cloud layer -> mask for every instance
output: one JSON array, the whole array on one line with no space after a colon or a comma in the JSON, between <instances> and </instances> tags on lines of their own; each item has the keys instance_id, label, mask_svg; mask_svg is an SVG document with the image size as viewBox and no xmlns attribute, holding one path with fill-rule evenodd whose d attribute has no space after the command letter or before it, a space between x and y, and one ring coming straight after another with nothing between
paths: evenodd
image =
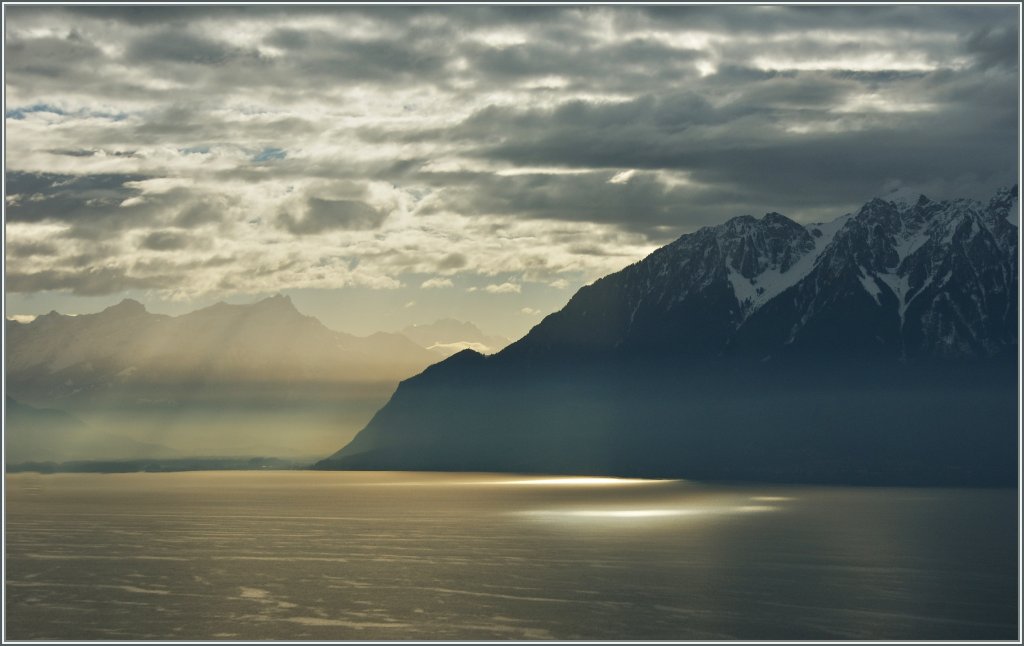
<instances>
[{"instance_id":1,"label":"cloud layer","mask_svg":"<svg viewBox=\"0 0 1024 646\"><path fill-rule=\"evenodd\" d=\"M451 290L473 276L480 294L519 294L529 282L565 287L617 269L682 233L741 214L778 211L802 220L830 219L877 195L909 185L935 197L984 195L1018 177L1018 6L709 7L189 7L11 7L7 11L7 287L14 292L61 290L87 296L150 288L169 298L346 286Z\"/></svg>"}]
</instances>

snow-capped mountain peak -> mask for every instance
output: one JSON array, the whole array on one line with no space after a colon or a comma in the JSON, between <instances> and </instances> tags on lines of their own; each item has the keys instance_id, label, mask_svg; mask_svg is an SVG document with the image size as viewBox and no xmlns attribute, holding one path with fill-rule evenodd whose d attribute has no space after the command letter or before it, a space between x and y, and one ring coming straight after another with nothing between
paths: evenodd
<instances>
[{"instance_id":1,"label":"snow-capped mountain peak","mask_svg":"<svg viewBox=\"0 0 1024 646\"><path fill-rule=\"evenodd\" d=\"M759 218L744 215L681 237L641 261L580 290L561 312L554 313L509 349L512 353L549 352L556 348L605 348L609 351L675 352L687 356L753 355L759 359L793 353L833 352L835 345L852 353L882 353L904 361L917 358L986 357L1005 352L1016 344L1017 229L1006 217L1016 205L1016 188L1001 191L987 204L972 200L934 201L920 194L914 201L871 200L858 210L827 223L803 225L775 212Z\"/></svg>"}]
</instances>

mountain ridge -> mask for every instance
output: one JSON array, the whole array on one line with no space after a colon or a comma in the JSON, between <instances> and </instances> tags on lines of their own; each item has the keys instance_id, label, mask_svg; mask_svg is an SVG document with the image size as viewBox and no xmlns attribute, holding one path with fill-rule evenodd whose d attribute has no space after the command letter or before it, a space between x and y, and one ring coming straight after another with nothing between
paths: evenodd
<instances>
[{"instance_id":1,"label":"mountain ridge","mask_svg":"<svg viewBox=\"0 0 1024 646\"><path fill-rule=\"evenodd\" d=\"M74 444L55 440L50 454L33 449L34 459L77 460L96 447L89 439L113 434L149 444L166 444L185 455L273 455L295 459L331 451L340 438L360 430L393 392L398 381L445 357L447 353L431 351L396 333L382 332L360 337L330 329L316 318L300 312L288 296L279 295L248 304L218 303L176 316L151 313L139 302L128 298L94 313L72 316L51 312L26 323L7 319L6 391L28 406L61 409L82 419L93 431L73 434ZM8 418L7 436L25 444L38 426L26 414ZM99 458L120 455L107 449Z\"/></svg>"},{"instance_id":2,"label":"mountain ridge","mask_svg":"<svg viewBox=\"0 0 1024 646\"><path fill-rule=\"evenodd\" d=\"M831 223L804 226L773 212L760 219L744 216L685 235L634 264L580 289L561 310L546 317L525 336L490 358L464 351L402 383L391 400L348 446L317 464L318 468L516 470L669 476L756 478L826 481L840 472L849 482L952 482L1010 481L1010 472L998 452L1011 450L1017 340L1017 234L1010 214L1018 202L1015 187L1001 191L986 204L967 200L934 202L923 196L912 203L876 199ZM893 431L865 443L879 453L858 463L848 445L855 421ZM970 465L960 464L954 450L973 411L981 428ZM727 438L760 445L778 464L760 465L755 456L731 457ZM915 450L932 442L939 456L902 471L897 455L913 463ZM810 417L836 430L797 440ZM728 410L728 393L739 383L754 391L735 393L737 412ZM811 453L834 473L790 456ZM760 417L772 419L764 433L756 432ZM757 399L758 389L775 397ZM978 471L992 466L991 478Z\"/></svg>"},{"instance_id":3,"label":"mountain ridge","mask_svg":"<svg viewBox=\"0 0 1024 646\"><path fill-rule=\"evenodd\" d=\"M52 381L56 375L82 379L99 375L110 381L128 377L158 382L202 379L209 381L233 381L298 379L315 380L396 380L421 369L440 358L400 335L360 337L328 329L317 318L300 314L288 296L278 295L245 305L231 305L222 302L177 316L149 313L141 303L128 298L97 313L69 316L51 312L25 324L7 320L9 338L7 362L8 377L14 383Z\"/></svg>"}]
</instances>

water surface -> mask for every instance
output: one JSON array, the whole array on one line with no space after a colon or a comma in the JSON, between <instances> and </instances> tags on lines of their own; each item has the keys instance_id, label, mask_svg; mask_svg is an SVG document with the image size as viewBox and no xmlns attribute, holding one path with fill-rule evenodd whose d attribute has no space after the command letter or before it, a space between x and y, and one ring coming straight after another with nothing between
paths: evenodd
<instances>
[{"instance_id":1,"label":"water surface","mask_svg":"<svg viewBox=\"0 0 1024 646\"><path fill-rule=\"evenodd\" d=\"M5 596L8 639L286 639L291 640L518 639L1017 639L1017 491L1002 490L911 489L705 485L683 481L632 481L504 475L329 472L192 472L160 474L18 474L6 476L7 572Z\"/></svg>"}]
</instances>

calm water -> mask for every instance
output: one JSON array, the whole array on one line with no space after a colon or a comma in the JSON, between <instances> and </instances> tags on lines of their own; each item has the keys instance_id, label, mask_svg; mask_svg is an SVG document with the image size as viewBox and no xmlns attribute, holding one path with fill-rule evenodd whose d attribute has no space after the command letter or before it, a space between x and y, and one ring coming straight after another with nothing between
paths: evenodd
<instances>
[{"instance_id":1,"label":"calm water","mask_svg":"<svg viewBox=\"0 0 1024 646\"><path fill-rule=\"evenodd\" d=\"M686 482L641 482L461 474L277 472L197 472L170 474L7 476L7 639L475 639L1017 639L1017 491L984 490L710 486Z\"/></svg>"}]
</instances>

